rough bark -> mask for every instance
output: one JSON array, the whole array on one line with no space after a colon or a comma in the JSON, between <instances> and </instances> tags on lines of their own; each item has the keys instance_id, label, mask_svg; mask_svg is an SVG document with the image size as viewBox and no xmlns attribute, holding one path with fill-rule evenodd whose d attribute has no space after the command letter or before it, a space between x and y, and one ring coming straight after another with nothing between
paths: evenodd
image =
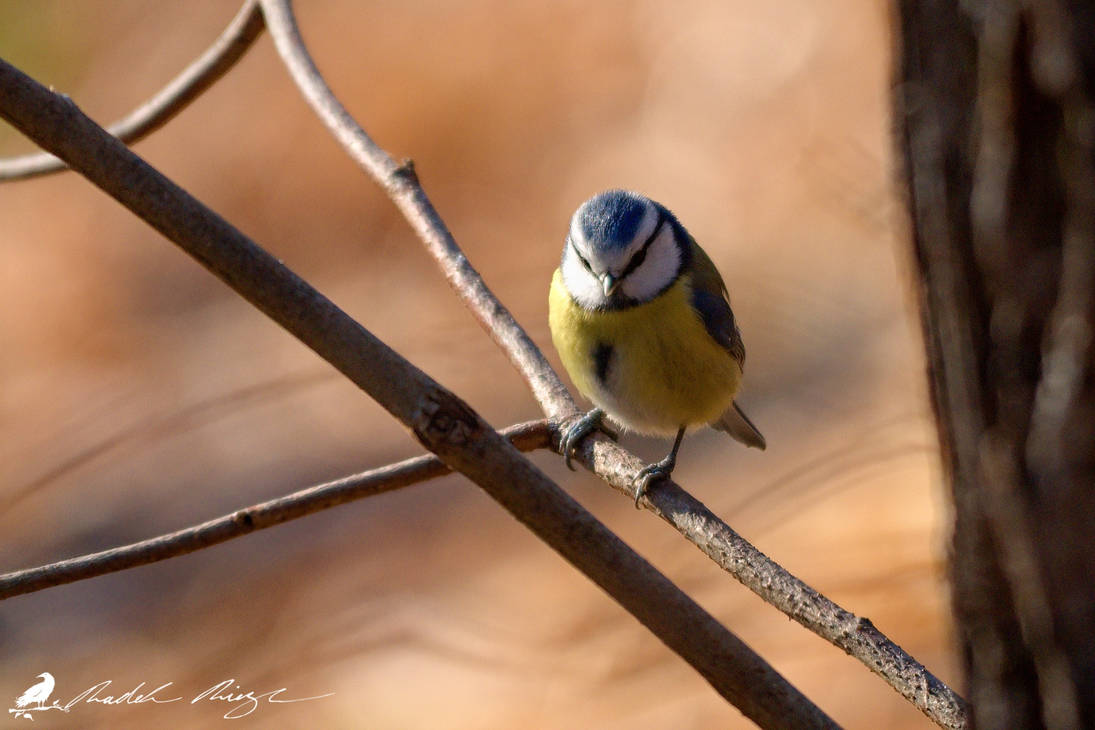
<instances>
[{"instance_id":1,"label":"rough bark","mask_svg":"<svg viewBox=\"0 0 1095 730\"><path fill-rule=\"evenodd\" d=\"M1034 0L1024 3L987 0L900 0L895 108L909 197L923 326L945 469L953 491L955 522L950 566L958 636L966 667L975 725L982 728L1095 727L1095 387L1092 343L1095 309L1095 11L1090 4Z\"/></svg>"}]
</instances>

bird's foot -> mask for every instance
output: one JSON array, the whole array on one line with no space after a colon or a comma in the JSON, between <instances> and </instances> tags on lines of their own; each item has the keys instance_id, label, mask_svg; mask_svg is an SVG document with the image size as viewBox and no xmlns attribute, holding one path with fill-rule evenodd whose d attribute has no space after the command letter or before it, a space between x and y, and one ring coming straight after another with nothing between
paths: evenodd
<instances>
[{"instance_id":1,"label":"bird's foot","mask_svg":"<svg viewBox=\"0 0 1095 730\"><path fill-rule=\"evenodd\" d=\"M639 501L645 495L647 490L652 483L669 478L675 466L675 454L671 454L657 463L646 465L636 476L633 481L635 488L635 508L639 509Z\"/></svg>"},{"instance_id":2,"label":"bird's foot","mask_svg":"<svg viewBox=\"0 0 1095 730\"><path fill-rule=\"evenodd\" d=\"M560 451L564 457L564 462L569 469L575 470L572 461L573 454L580 442L593 431L600 430L614 441L618 440L618 434L604 423L605 412L601 409L595 408L565 428L560 439Z\"/></svg>"}]
</instances>

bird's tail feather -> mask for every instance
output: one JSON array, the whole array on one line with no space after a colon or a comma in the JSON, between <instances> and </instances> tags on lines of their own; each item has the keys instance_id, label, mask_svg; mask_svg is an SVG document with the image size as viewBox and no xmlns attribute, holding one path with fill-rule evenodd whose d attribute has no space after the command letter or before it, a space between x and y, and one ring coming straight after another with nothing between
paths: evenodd
<instances>
[{"instance_id":1,"label":"bird's tail feather","mask_svg":"<svg viewBox=\"0 0 1095 730\"><path fill-rule=\"evenodd\" d=\"M766 440L757 428L743 412L735 402L712 426L727 433L735 439L748 446L764 450L766 449Z\"/></svg>"}]
</instances>

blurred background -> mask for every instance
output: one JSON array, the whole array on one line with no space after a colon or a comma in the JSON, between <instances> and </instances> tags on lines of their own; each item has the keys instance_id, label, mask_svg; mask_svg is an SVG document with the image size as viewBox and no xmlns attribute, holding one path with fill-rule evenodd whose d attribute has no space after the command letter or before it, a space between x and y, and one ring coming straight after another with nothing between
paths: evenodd
<instances>
[{"instance_id":1,"label":"blurred background","mask_svg":"<svg viewBox=\"0 0 1095 730\"><path fill-rule=\"evenodd\" d=\"M566 2L322 2L298 3L299 21L322 72L354 116L395 158L412 157L434 203L491 287L557 364L546 325L546 292L572 211L593 193L612 186L636 189L670 206L707 250L725 276L749 352L742 403L769 440L760 454L708 430L685 441L677 479L768 555L851 611L864 615L947 682L960 681L949 637L944 562L948 517L929 410L889 129L890 20L885 4L869 0ZM332 510L167 562L11 599L0 604L0 705L51 671L60 700L110 678L113 693L170 682L188 697L227 678L256 693L286 686L289 697L336 693L309 703L262 706L243 722L262 728L698 728L751 726L687 665L463 478L448 477ZM319 482L420 453L413 439L369 399L148 227L75 174L0 185L0 572L23 568L151 537ZM348 159L309 112L264 36L232 72L169 125L135 147L138 153L243 230L498 426L540 416L523 382L458 302L386 197ZM0 2L0 56L71 97L103 125L118 119L170 80L226 27L237 7L228 1ZM572 474L549 452L534 461L848 728L928 728L928 720L857 662L764 604L666 526L584 472ZM224 708L183 702L37 713L35 727L221 727ZM0 156L32 152L31 143L0 122ZM669 443L628 436L623 443L649 459L661 458Z\"/></svg>"}]
</instances>

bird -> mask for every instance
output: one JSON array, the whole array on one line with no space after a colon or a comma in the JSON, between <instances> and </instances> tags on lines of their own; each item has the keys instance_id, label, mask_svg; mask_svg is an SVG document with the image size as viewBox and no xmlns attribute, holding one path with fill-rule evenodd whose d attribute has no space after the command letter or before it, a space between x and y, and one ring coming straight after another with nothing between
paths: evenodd
<instances>
[{"instance_id":1,"label":"bird","mask_svg":"<svg viewBox=\"0 0 1095 730\"><path fill-rule=\"evenodd\" d=\"M55 679L50 673L46 672L36 675L43 680L35 684L30 687L21 695L15 700L15 708L23 708L33 704L37 705L41 709L45 701L47 701L55 686Z\"/></svg>"},{"instance_id":2,"label":"bird","mask_svg":"<svg viewBox=\"0 0 1095 730\"><path fill-rule=\"evenodd\" d=\"M624 190L607 190L582 203L571 218L559 266L553 274L549 294L549 327L556 350L575 387L596 406L563 430L560 449L569 468L575 447L592 431L602 430L615 439L616 435L603 421L607 417L625 430L653 436L676 436L667 457L643 468L634 479L636 507L650 485L672 475L685 430L710 425L748 446L765 450L765 438L734 400L742 382L745 349L724 282L714 263L667 207L641 194Z\"/></svg>"}]
</instances>

